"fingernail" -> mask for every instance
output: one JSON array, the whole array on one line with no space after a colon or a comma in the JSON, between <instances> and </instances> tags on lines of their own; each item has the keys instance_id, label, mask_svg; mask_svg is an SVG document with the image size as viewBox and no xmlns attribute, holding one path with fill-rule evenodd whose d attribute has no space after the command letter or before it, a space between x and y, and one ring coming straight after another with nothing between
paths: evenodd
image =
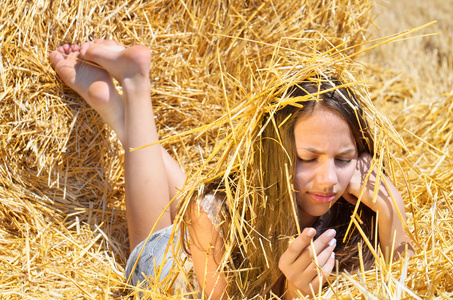
<instances>
[{"instance_id":1,"label":"fingernail","mask_svg":"<svg viewBox=\"0 0 453 300\"><path fill-rule=\"evenodd\" d=\"M331 239L329 243L328 243L330 247L334 247L336 244L336 239L334 238L332 239Z\"/></svg>"},{"instance_id":2,"label":"fingernail","mask_svg":"<svg viewBox=\"0 0 453 300\"><path fill-rule=\"evenodd\" d=\"M307 236L312 237L316 234L316 230L312 228L309 228L307 231Z\"/></svg>"},{"instance_id":3,"label":"fingernail","mask_svg":"<svg viewBox=\"0 0 453 300\"><path fill-rule=\"evenodd\" d=\"M329 238L333 238L336 232L334 229L329 229L326 234L327 237Z\"/></svg>"},{"instance_id":4,"label":"fingernail","mask_svg":"<svg viewBox=\"0 0 453 300\"><path fill-rule=\"evenodd\" d=\"M335 254L333 251L330 256L332 259L335 259Z\"/></svg>"}]
</instances>

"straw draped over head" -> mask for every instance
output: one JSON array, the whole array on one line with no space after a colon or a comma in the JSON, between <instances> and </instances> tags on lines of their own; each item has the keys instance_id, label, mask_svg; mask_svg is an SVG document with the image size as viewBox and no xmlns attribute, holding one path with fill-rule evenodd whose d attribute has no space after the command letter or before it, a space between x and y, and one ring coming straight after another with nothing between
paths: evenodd
<instances>
[{"instance_id":1,"label":"straw draped over head","mask_svg":"<svg viewBox=\"0 0 453 300\"><path fill-rule=\"evenodd\" d=\"M204 171L185 192L186 200L181 206L182 217L190 224L187 208L196 203L195 199L209 193L215 194L218 200L223 202L223 237L226 252L221 264L221 269L228 272L229 296L238 296L245 292L249 295L274 293L278 295L284 292L284 278L278 267L279 258L287 248L289 241L300 232L294 195L295 191L293 183L296 159L293 128L298 115L324 101L324 105L336 105L327 99L336 98L345 98L341 105L350 105L347 112L360 120L355 122L355 138L358 142L358 149L374 155L374 145L362 108L372 105L363 92L363 87L357 84L352 75L341 68L324 68L315 72L312 66L306 65L287 71L273 69L267 75L267 80L214 124L225 138L217 142L218 146L206 162ZM331 223L331 227L340 226L345 231L354 207L344 201L338 201L342 208L332 211L341 224ZM352 245L357 250L356 242L361 239L355 230ZM365 232L373 239L371 225L367 222ZM371 215L369 222L373 222L372 213L361 207L361 212L366 211L362 217ZM351 267L358 261L347 264Z\"/></svg>"}]
</instances>

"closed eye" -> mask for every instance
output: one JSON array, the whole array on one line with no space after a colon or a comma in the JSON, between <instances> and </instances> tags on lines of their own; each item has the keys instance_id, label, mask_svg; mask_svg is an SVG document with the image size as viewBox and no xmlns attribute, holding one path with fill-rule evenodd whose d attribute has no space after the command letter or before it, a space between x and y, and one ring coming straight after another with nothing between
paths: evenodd
<instances>
[{"instance_id":1,"label":"closed eye","mask_svg":"<svg viewBox=\"0 0 453 300\"><path fill-rule=\"evenodd\" d=\"M348 164L353 160L351 159L335 159L339 162L344 164Z\"/></svg>"},{"instance_id":2,"label":"closed eye","mask_svg":"<svg viewBox=\"0 0 453 300\"><path fill-rule=\"evenodd\" d=\"M316 161L315 157L314 159L306 159L298 158L300 162L305 163L312 163Z\"/></svg>"}]
</instances>

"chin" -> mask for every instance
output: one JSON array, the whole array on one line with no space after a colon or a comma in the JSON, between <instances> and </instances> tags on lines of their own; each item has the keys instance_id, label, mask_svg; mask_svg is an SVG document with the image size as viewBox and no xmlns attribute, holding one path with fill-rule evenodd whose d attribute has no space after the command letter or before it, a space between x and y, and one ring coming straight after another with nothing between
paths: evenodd
<instances>
[{"instance_id":1,"label":"chin","mask_svg":"<svg viewBox=\"0 0 453 300\"><path fill-rule=\"evenodd\" d=\"M334 201L327 203L320 204L314 205L307 210L305 210L307 214L312 216L315 217L319 217L327 213L330 209L336 202L338 200L334 200Z\"/></svg>"},{"instance_id":2,"label":"chin","mask_svg":"<svg viewBox=\"0 0 453 300\"><path fill-rule=\"evenodd\" d=\"M309 215L313 217L319 217L325 214L329 211L330 207L330 205L325 206L327 207L320 209L322 208L317 209L303 210L305 211L307 215Z\"/></svg>"}]
</instances>

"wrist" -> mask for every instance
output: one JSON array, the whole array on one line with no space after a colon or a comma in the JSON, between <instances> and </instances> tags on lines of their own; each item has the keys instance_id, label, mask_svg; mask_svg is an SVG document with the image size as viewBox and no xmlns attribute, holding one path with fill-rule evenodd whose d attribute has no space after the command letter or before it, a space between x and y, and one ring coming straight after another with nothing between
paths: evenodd
<instances>
[{"instance_id":1,"label":"wrist","mask_svg":"<svg viewBox=\"0 0 453 300\"><path fill-rule=\"evenodd\" d=\"M296 290L289 287L289 283L288 286L288 287L285 294L284 295L284 299L287 300L291 300L299 298L299 296L297 294Z\"/></svg>"},{"instance_id":2,"label":"wrist","mask_svg":"<svg viewBox=\"0 0 453 300\"><path fill-rule=\"evenodd\" d=\"M286 300L300 299L303 294L297 287L287 280L287 284L286 291L283 298ZM306 294L306 295L303 296L310 298L310 296Z\"/></svg>"},{"instance_id":3,"label":"wrist","mask_svg":"<svg viewBox=\"0 0 453 300\"><path fill-rule=\"evenodd\" d=\"M372 209L376 214L378 211L380 215L389 215L393 212L395 208L394 204L399 205L399 203L402 203L402 198L399 192L389 180L384 176L380 183L379 189L374 200L374 187L369 189L365 196L368 198L363 200L364 203Z\"/></svg>"}]
</instances>

